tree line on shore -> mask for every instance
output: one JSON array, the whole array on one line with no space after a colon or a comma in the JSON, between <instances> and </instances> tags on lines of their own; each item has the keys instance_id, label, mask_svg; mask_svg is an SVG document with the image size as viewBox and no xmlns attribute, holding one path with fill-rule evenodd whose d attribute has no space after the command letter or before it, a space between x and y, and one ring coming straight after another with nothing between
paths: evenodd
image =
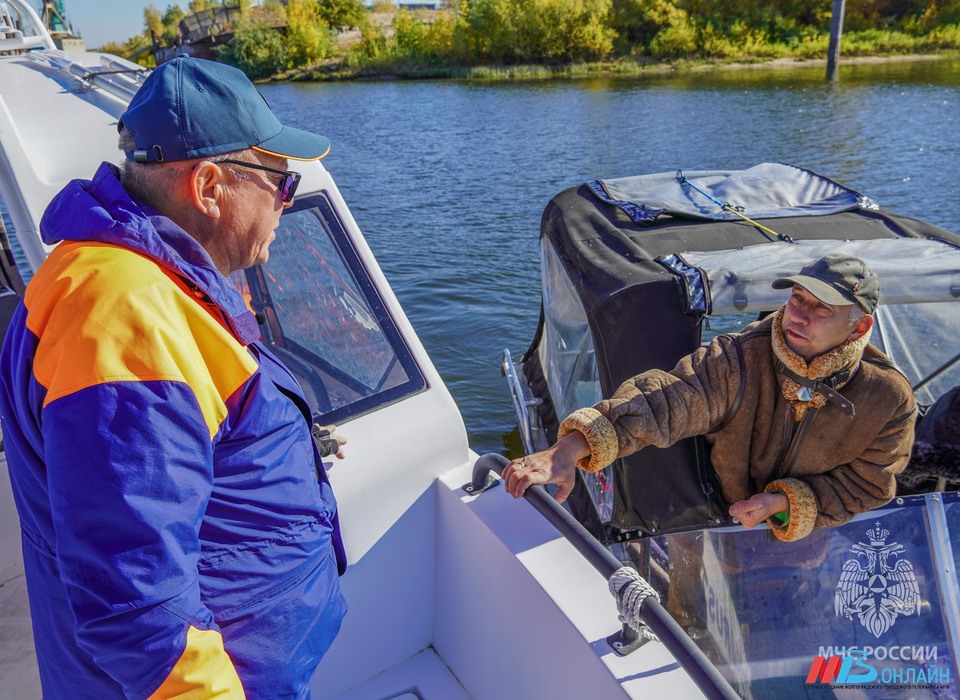
<instances>
[{"instance_id":1,"label":"tree line on shore","mask_svg":"<svg viewBox=\"0 0 960 700\"><path fill-rule=\"evenodd\" d=\"M144 34L103 48L124 55L134 54L139 45L174 46L181 40L180 23L186 15L221 6L239 7L241 19L233 23L230 42L218 47L217 59L236 65L254 79L275 76L320 78L388 74L403 76L442 76L479 66L543 65L556 67L602 62L625 66L654 62L759 61L780 58L826 58L833 0L741 0L735 4L718 0L447 0L439 11L399 10L388 0L368 8L359 0L268 0L254 7L249 0L191 0L186 9L170 4L163 13L150 5L144 12ZM960 0L860 0L846 4L842 49L845 56L949 52L960 49ZM348 26L360 37L353 41L343 41ZM149 66L153 56L143 51L138 59ZM384 16L393 18L389 23L373 21Z\"/></svg>"}]
</instances>

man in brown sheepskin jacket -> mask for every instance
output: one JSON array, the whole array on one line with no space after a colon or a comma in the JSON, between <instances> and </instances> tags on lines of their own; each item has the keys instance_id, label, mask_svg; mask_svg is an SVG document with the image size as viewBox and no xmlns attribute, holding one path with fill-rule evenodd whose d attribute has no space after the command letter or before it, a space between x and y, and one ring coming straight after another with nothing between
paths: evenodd
<instances>
[{"instance_id":1,"label":"man in brown sheepskin jacket","mask_svg":"<svg viewBox=\"0 0 960 700\"><path fill-rule=\"evenodd\" d=\"M592 472L649 445L664 447L689 436L704 435L711 447L711 459L731 515L749 528L767 519L779 539L796 540L808 535L815 526L840 525L856 514L883 505L895 495L897 474L906 467L913 441L916 404L908 381L885 355L868 343L879 298L879 280L863 261L847 255L830 255L806 264L797 275L776 280L773 287L792 290L789 300L774 314L736 334L720 336L680 361L672 371L649 370L625 382L610 399L574 412L560 425L560 439L549 449L510 463L502 473L507 491L518 498L532 484L557 483L556 499L562 503L573 488L576 466Z\"/></svg>"}]
</instances>

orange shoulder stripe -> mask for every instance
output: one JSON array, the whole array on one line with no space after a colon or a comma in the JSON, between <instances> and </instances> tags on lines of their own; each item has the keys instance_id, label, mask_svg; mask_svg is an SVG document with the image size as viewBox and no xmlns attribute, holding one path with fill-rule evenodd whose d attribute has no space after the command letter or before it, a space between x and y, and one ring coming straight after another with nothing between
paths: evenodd
<instances>
[{"instance_id":1,"label":"orange shoulder stripe","mask_svg":"<svg viewBox=\"0 0 960 700\"><path fill-rule=\"evenodd\" d=\"M215 435L227 412L225 400L256 372L257 364L244 347L201 304L184 290L182 282L148 258L116 245L71 242L59 245L41 267L26 292L27 326L40 340L34 363L34 373L38 382L47 389L44 405L91 386L112 382L140 382L162 380L186 383L194 392L211 436Z\"/></svg>"}]
</instances>

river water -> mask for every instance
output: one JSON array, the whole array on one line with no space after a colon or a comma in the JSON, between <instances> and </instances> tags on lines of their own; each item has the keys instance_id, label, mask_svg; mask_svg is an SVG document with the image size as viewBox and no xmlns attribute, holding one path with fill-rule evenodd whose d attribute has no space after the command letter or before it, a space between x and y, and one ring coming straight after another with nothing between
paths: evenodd
<instances>
[{"instance_id":1,"label":"river water","mask_svg":"<svg viewBox=\"0 0 960 700\"><path fill-rule=\"evenodd\" d=\"M334 146L325 161L413 325L462 412L472 447L478 452L516 450L514 411L498 363L504 347L517 359L530 344L538 320L540 297L538 234L541 213L551 196L589 180L685 169L737 169L768 161L789 163L819 172L876 199L882 206L960 231L960 61L914 61L843 66L839 83L825 84L822 67L729 70L623 79L612 78L509 83L440 81L264 85L262 91L283 122L327 135Z\"/></svg>"}]
</instances>

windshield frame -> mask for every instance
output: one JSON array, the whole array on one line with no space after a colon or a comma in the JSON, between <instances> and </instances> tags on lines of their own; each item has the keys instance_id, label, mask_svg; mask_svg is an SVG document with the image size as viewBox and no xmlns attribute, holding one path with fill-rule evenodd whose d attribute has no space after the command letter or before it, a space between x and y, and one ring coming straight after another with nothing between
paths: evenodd
<instances>
[{"instance_id":1,"label":"windshield frame","mask_svg":"<svg viewBox=\"0 0 960 700\"><path fill-rule=\"evenodd\" d=\"M263 343L283 360L308 394L315 397L310 406L315 420L326 424L340 424L425 390L428 386L424 374L399 329L333 201L326 189L298 198L283 214L277 231L278 237L284 235L284 222L294 215L313 210L320 228L338 254L354 285L351 291L358 292L394 356L382 377L390 375L398 368L406 378L389 386L368 387L321 357L320 353L285 334L283 328L283 314L275 303L280 294L271 281L275 276L270 264L277 265L278 255L239 274L250 294L250 303L258 314ZM344 405L333 405L320 399L324 378L353 390L358 395ZM370 389L372 393L361 395L364 389ZM312 386L321 390L307 391ZM321 271L312 274L325 274Z\"/></svg>"}]
</instances>

